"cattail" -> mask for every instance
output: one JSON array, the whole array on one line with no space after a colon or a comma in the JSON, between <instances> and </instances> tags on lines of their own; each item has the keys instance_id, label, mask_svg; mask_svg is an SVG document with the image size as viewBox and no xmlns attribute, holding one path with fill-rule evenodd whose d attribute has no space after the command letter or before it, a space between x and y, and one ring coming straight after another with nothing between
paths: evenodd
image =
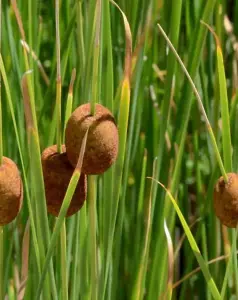
<instances>
[{"instance_id":1,"label":"cattail","mask_svg":"<svg viewBox=\"0 0 238 300\"><path fill-rule=\"evenodd\" d=\"M49 213L55 216L58 216L68 186L72 175L74 171L74 169L68 161L67 156L65 152L65 145L62 146L62 153L57 152L57 146L53 145L45 149L42 154L42 164L44 180L47 206L47 209ZM87 179L85 174L81 174L79 181L67 212L66 216L70 216L78 212L83 205L86 198L87 192Z\"/></svg>"},{"instance_id":2,"label":"cattail","mask_svg":"<svg viewBox=\"0 0 238 300\"><path fill-rule=\"evenodd\" d=\"M69 119L66 127L65 140L66 150L68 158L72 166L76 166L83 138L88 128L89 129L85 153L84 156L82 168L82 172L86 174L100 174L106 171L116 160L118 152L118 130L112 113L105 107L99 104L95 104L95 114L91 116L90 108L90 104L83 104L75 110Z\"/></svg>"},{"instance_id":3,"label":"cattail","mask_svg":"<svg viewBox=\"0 0 238 300\"><path fill-rule=\"evenodd\" d=\"M0 225L2 226L7 224L13 221L16 217L21 209L23 196L23 186L21 178L18 169L16 165L12 160L8 158L3 156L2 159L2 163L0 167Z\"/></svg>"},{"instance_id":4,"label":"cattail","mask_svg":"<svg viewBox=\"0 0 238 300\"><path fill-rule=\"evenodd\" d=\"M223 177L220 177L217 182L214 189L214 207L216 216L219 218L222 224L228 227L234 228L237 226L238 218L238 174L233 173L229 173L227 174L228 180L227 184L226 182L225 182Z\"/></svg>"}]
</instances>

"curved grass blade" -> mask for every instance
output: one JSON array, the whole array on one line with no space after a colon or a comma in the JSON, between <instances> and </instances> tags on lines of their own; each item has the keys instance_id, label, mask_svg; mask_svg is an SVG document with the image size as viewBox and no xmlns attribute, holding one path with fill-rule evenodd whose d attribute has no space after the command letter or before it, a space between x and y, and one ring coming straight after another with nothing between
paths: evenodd
<instances>
[{"instance_id":1,"label":"curved grass blade","mask_svg":"<svg viewBox=\"0 0 238 300\"><path fill-rule=\"evenodd\" d=\"M152 225L152 221L153 217L152 212L152 208L153 204L152 203L154 186L153 181L152 181L150 189L150 194L147 205L146 204L147 212L145 217L146 221L145 236L144 235L143 247L141 256L139 260L139 267L136 276L135 284L132 291L132 299L135 300L142 300L143 298L143 294L145 282L145 275L147 267L149 251L150 242ZM157 168L157 159L154 160L153 169L153 177L155 173Z\"/></svg>"},{"instance_id":2,"label":"curved grass blade","mask_svg":"<svg viewBox=\"0 0 238 300\"><path fill-rule=\"evenodd\" d=\"M215 32L209 25L202 21L201 22L202 24L206 26L213 35L215 39L216 43L217 62L218 72L219 85L220 91L220 103L221 107L222 125L222 140L223 148L224 166L227 172L231 172L232 170L232 149L231 140L230 121L228 101L226 80L224 64L223 59L222 51L219 39Z\"/></svg>"},{"instance_id":3,"label":"curved grass blade","mask_svg":"<svg viewBox=\"0 0 238 300\"><path fill-rule=\"evenodd\" d=\"M115 229L116 220L120 195L121 184L122 180L123 168L124 163L126 146L127 138L127 132L129 115L130 103L130 80L131 74L132 52L132 37L130 28L129 24L125 15L118 5L114 1L110 0L119 10L122 15L124 23L125 30L126 46L125 63L124 70L124 78L122 84L120 104L119 115L118 119L119 139L119 148L117 161L115 167L115 171L114 182L118 182L117 183L114 190L114 194L115 204L111 213L111 218L109 227L111 228L111 232L109 234L109 238L107 250L107 254L105 272L105 277L103 289L103 295L102 299L104 299L105 294L110 264L112 248Z\"/></svg>"},{"instance_id":4,"label":"curved grass blade","mask_svg":"<svg viewBox=\"0 0 238 300\"><path fill-rule=\"evenodd\" d=\"M222 174L225 180L227 181L228 179L219 151L215 138L214 134L206 113L200 96L191 77L190 76L186 68L178 54L176 50L173 46L168 37L162 28L159 24L157 24L159 28L159 29L166 40L169 46L173 52L177 59L180 65L188 79L195 94L200 108L201 112L204 117L207 127L208 132L210 136L219 166Z\"/></svg>"},{"instance_id":5,"label":"curved grass blade","mask_svg":"<svg viewBox=\"0 0 238 300\"><path fill-rule=\"evenodd\" d=\"M33 125L29 130L28 135L30 153L30 160L31 164L30 166L33 191L36 205L37 211L38 216L36 229L39 236L43 243L40 243L39 248L42 261L45 256L45 250L48 246L50 238L50 233L47 215L44 184L41 161L40 141L39 138L36 110L33 83L32 76L31 78L30 73L25 73L29 76L26 77L26 88L28 93L29 107L29 112L30 112ZM20 12L18 9L16 0L11 0L12 7L16 18L21 36L23 41L25 41L26 37L21 16ZM50 270L51 290L54 298L57 299L57 293L54 273L52 260L50 263ZM24 61L26 70L29 72L29 64L27 52L24 48ZM47 276L46 288L49 288L50 284ZM50 292L46 293L50 295Z\"/></svg>"},{"instance_id":6,"label":"curved grass blade","mask_svg":"<svg viewBox=\"0 0 238 300\"><path fill-rule=\"evenodd\" d=\"M228 101L226 80L225 71L222 52L220 41L214 30L210 26L204 22L200 22L207 27L214 37L216 42L217 63L218 73L219 86L220 90L219 90L221 110L222 122L222 136L223 152L224 162L225 168L227 172L232 172L232 149L231 138L230 123L230 119ZM237 266L236 245L236 241L237 235L235 230L232 230L232 251L230 260L234 257L234 264L232 265L235 276L236 295L238 298L238 273ZM225 289L227 275L225 278L223 285L222 291L226 290ZM231 265L228 262L227 267L229 271Z\"/></svg>"},{"instance_id":7,"label":"curved grass blade","mask_svg":"<svg viewBox=\"0 0 238 300\"><path fill-rule=\"evenodd\" d=\"M40 299L41 292L45 278L49 265L49 263L53 254L54 248L57 242L58 237L60 233L64 220L73 195L77 186L81 173L81 169L86 145L88 133L88 129L83 139L82 144L80 151L78 162L74 172L69 183L63 202L59 213L49 245L44 264L41 277L40 280L37 290L35 299Z\"/></svg>"},{"instance_id":8,"label":"curved grass blade","mask_svg":"<svg viewBox=\"0 0 238 300\"><path fill-rule=\"evenodd\" d=\"M153 178L150 177L150 179L155 181L156 182L165 190L169 197L171 201L183 227L185 233L187 237L192 250L200 266L206 281L211 293L213 296L215 300L219 300L222 299L220 294L214 281L207 266L206 262L202 256L200 251L187 223L178 205L168 189L161 183Z\"/></svg>"},{"instance_id":9,"label":"curved grass blade","mask_svg":"<svg viewBox=\"0 0 238 300\"><path fill-rule=\"evenodd\" d=\"M172 293L173 291L172 286L173 282L174 264L174 259L173 244L171 236L165 220L164 221L164 229L166 237L168 248L168 262L169 266L168 271L167 291L167 299L172 299Z\"/></svg>"},{"instance_id":10,"label":"curved grass blade","mask_svg":"<svg viewBox=\"0 0 238 300\"><path fill-rule=\"evenodd\" d=\"M36 257L37 270L40 275L40 255L36 232L36 227L34 219L32 207L30 199L28 186L25 168L21 147L20 140L15 117L12 99L11 97L10 88L8 82L4 65L1 54L0 55L0 72L1 72L6 91L7 98L8 104L12 118L14 128L15 132L17 145L19 150L19 153L21 164L23 176L23 179L25 187L26 198L29 212L30 222L32 233L34 249L35 249Z\"/></svg>"}]
</instances>

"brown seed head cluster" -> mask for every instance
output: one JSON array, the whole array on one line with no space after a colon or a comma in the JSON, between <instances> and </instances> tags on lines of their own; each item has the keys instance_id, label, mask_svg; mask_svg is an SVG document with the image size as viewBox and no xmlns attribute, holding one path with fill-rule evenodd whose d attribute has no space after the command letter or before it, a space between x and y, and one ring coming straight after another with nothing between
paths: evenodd
<instances>
[{"instance_id":1,"label":"brown seed head cluster","mask_svg":"<svg viewBox=\"0 0 238 300\"><path fill-rule=\"evenodd\" d=\"M64 144L62 148L62 153L57 152L57 146L53 145L45 149L42 154L42 164L44 180L47 205L48 212L54 216L58 216L68 186L73 173L74 169L69 162L66 155L65 150ZM79 181L67 212L67 216L70 216L76 213L83 205L86 198L87 192L87 179L85 174L81 174Z\"/></svg>"},{"instance_id":2,"label":"brown seed head cluster","mask_svg":"<svg viewBox=\"0 0 238 300\"><path fill-rule=\"evenodd\" d=\"M14 220L18 214L20 210L22 205L23 193L23 187L20 175L18 169L16 165L12 160L8 158L3 156L2 159L2 163L0 167L0 225L2 226L7 224Z\"/></svg>"},{"instance_id":3,"label":"brown seed head cluster","mask_svg":"<svg viewBox=\"0 0 238 300\"><path fill-rule=\"evenodd\" d=\"M65 142L67 155L70 162L73 166L76 166L78 160L83 138L88 128L89 129L85 153L83 161L82 172L86 174L100 174L106 171L116 160L118 152L118 130L112 113L106 108L100 104L96 104L95 109L95 114L91 116L90 108L90 104L83 104L75 110L68 121L65 136Z\"/></svg>"},{"instance_id":4,"label":"brown seed head cluster","mask_svg":"<svg viewBox=\"0 0 238 300\"><path fill-rule=\"evenodd\" d=\"M220 177L217 182L214 189L214 207L216 216L219 218L222 224L228 227L234 228L237 226L238 220L238 174L233 173L229 173L227 174L228 178L228 182L227 183L225 182L223 177Z\"/></svg>"},{"instance_id":5,"label":"brown seed head cluster","mask_svg":"<svg viewBox=\"0 0 238 300\"><path fill-rule=\"evenodd\" d=\"M74 111L68 121L65 134L65 144L62 153L57 152L56 145L46 148L42 154L42 164L45 187L47 206L48 212L54 216L58 216L63 200L71 178L78 161L83 139L87 130L88 132L86 147L83 158L82 173L76 189L67 212L67 217L74 214L83 206L87 193L87 174L100 174L106 171L116 160L118 152L118 130L111 112L106 108L99 104L95 104L95 114L91 116L90 104L83 104Z\"/></svg>"}]
</instances>

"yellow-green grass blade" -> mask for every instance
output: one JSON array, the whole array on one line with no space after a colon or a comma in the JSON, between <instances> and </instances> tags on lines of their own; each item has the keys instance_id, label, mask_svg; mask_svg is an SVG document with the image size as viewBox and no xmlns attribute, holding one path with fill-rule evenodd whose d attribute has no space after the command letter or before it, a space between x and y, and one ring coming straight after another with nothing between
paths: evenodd
<instances>
[{"instance_id":1,"label":"yellow-green grass blade","mask_svg":"<svg viewBox=\"0 0 238 300\"><path fill-rule=\"evenodd\" d=\"M170 102L171 98L172 88L174 77L176 73L176 59L174 56L173 51L169 51L167 62L167 73L165 85L165 90L163 98L163 104L162 108L160 125L159 130L159 137L158 158L159 164L158 173L160 173L160 169L162 165L162 161L164 149L165 139L165 132L166 132L169 120ZM170 24L170 40L176 49L177 47L179 38L182 6L182 1L181 0L177 1L173 1L171 21Z\"/></svg>"},{"instance_id":2,"label":"yellow-green grass blade","mask_svg":"<svg viewBox=\"0 0 238 300\"><path fill-rule=\"evenodd\" d=\"M152 225L152 219L153 217L151 213L152 211L152 201L153 197L154 183L152 182L151 181L150 194L147 200L146 197L144 201L148 200L148 203L144 203L145 208L146 212L145 215L146 223L145 232L143 238L143 247L138 259L140 265L136 266L138 269L137 273L135 273L135 282L132 290L132 294L131 299L134 300L139 300L143 299L143 296L145 284L145 280L146 276L145 276L148 263L149 251L151 235ZM157 159L154 160L153 169L153 174L155 173L157 165ZM144 174L145 176L145 169L142 174L143 178L142 177L143 182L145 179Z\"/></svg>"},{"instance_id":3,"label":"yellow-green grass blade","mask_svg":"<svg viewBox=\"0 0 238 300\"><path fill-rule=\"evenodd\" d=\"M119 142L118 158L116 162L115 169L114 179L117 183L114 189L113 199L115 199L115 203L113 207L111 220L110 225L111 230L109 234L109 239L107 249L107 256L106 261L104 281L103 290L103 294L102 299L104 299L106 290L110 262L114 236L115 230L116 220L119 202L124 162L127 138L127 132L129 115L130 103L130 79L131 73L132 45L132 41L130 28L129 24L125 15L119 7L114 1L110 1L120 10L123 18L126 38L126 52L125 56L124 77L122 84L120 103L119 113L118 120Z\"/></svg>"},{"instance_id":4,"label":"yellow-green grass blade","mask_svg":"<svg viewBox=\"0 0 238 300\"><path fill-rule=\"evenodd\" d=\"M202 22L211 32L214 35L216 43L217 65L218 72L219 92L221 110L222 122L222 139L223 149L224 165L227 172L231 172L232 170L232 152L231 137L230 124L229 107L228 102L227 89L225 71L222 52L221 45L218 37L214 31L210 26L203 22Z\"/></svg>"},{"instance_id":5,"label":"yellow-green grass blade","mask_svg":"<svg viewBox=\"0 0 238 300\"><path fill-rule=\"evenodd\" d=\"M91 275L91 289L90 287L91 298L97 300L98 298L98 264L97 255L98 251L97 244L97 238L96 234L97 230L97 223L96 202L96 185L97 181L95 175L90 175L88 178L89 183L88 184L88 202L89 220L90 220L89 224L90 244L90 248L89 263L91 267L90 269Z\"/></svg>"},{"instance_id":6,"label":"yellow-green grass blade","mask_svg":"<svg viewBox=\"0 0 238 300\"><path fill-rule=\"evenodd\" d=\"M123 223L125 219L125 202L127 190L127 186L129 178L129 171L132 164L132 148L137 149L134 138L135 138L135 134L139 134L136 131L136 126L139 130L142 120L136 118L143 114L143 105L141 102L142 99L139 99L139 88L142 80L143 60L143 52L142 50L137 61L137 64L134 70L134 84L133 95L131 100L130 117L130 121L128 125L127 149L124 164L123 176L122 183L121 192L122 194L120 200L118 211L118 218L116 230L117 242L120 246L122 237L123 227ZM120 256L118 252L118 255L114 262L115 264L115 269L119 269L120 260L119 262ZM117 284L115 281L115 285Z\"/></svg>"},{"instance_id":7,"label":"yellow-green grass blade","mask_svg":"<svg viewBox=\"0 0 238 300\"><path fill-rule=\"evenodd\" d=\"M59 234L60 234L61 228L64 222L65 217L76 188L81 174L81 169L83 161L84 154L86 146L87 139L88 133L88 129L83 139L80 151L78 162L74 172L69 183L59 214L55 224L54 228L46 255L46 256L43 267L41 276L37 290L36 294L35 299L40 299L42 289L46 274L49 267L49 263L52 257L55 245L56 245Z\"/></svg>"},{"instance_id":8,"label":"yellow-green grass blade","mask_svg":"<svg viewBox=\"0 0 238 300\"><path fill-rule=\"evenodd\" d=\"M105 75L101 76L101 93L100 91L101 99L101 103L104 105L113 113L115 112L114 105L114 78L113 59L112 36L111 22L110 5L110 1L103 1L102 3L101 36L101 54L105 52L106 58L106 68L104 73ZM99 296L103 294L104 279L104 270L106 263L106 254L110 231L111 213L112 208L113 204L113 194L114 172L114 166L113 166L103 174L102 193L103 205L98 205L98 229L100 244L102 271L100 275L99 292L98 290Z\"/></svg>"},{"instance_id":9,"label":"yellow-green grass blade","mask_svg":"<svg viewBox=\"0 0 238 300\"><path fill-rule=\"evenodd\" d=\"M106 288L107 278L109 270L109 266L112 248L113 241L113 237L115 230L115 226L118 206L120 193L119 193L121 186L123 167L125 154L127 135L127 129L129 113L130 93L130 88L129 79L125 78L123 82L121 96L121 101L120 108L118 125L119 131L119 149L118 156L115 168L115 173L114 177L117 183L114 189L114 199L116 199L113 210L112 214L111 231L109 237L109 239L107 251L107 255L105 271L104 294Z\"/></svg>"},{"instance_id":10,"label":"yellow-green grass blade","mask_svg":"<svg viewBox=\"0 0 238 300\"><path fill-rule=\"evenodd\" d=\"M29 145L31 161L30 168L32 179L32 183L36 206L36 214L39 214L37 221L36 229L39 236L43 241L39 248L41 257L43 260L45 253L45 249L48 245L50 237L50 232L48 222L46 204L44 186L43 176L41 162L41 156L40 145L36 112L35 99L33 84L31 73L27 73L28 76L26 78L27 82L28 98L28 104L30 119L31 117L32 127L28 134L29 141ZM18 9L16 1L12 0L11 2L15 15L18 25L21 36L23 41L27 40L26 39L24 29L20 13ZM57 299L57 295L52 260L50 263L50 276L52 291L55 299ZM29 63L27 53L25 49L23 49L25 69L29 72ZM47 276L46 285L48 289L50 284Z\"/></svg>"},{"instance_id":11,"label":"yellow-green grass blade","mask_svg":"<svg viewBox=\"0 0 238 300\"><path fill-rule=\"evenodd\" d=\"M156 181L166 192L168 195L179 218L192 250L200 266L207 284L212 294L214 299L218 300L222 298L213 279L211 275L206 262L202 256L200 251L195 240L191 231L179 207L176 201L173 197L170 192L163 184L156 180L152 178L151 179Z\"/></svg>"},{"instance_id":12,"label":"yellow-green grass blade","mask_svg":"<svg viewBox=\"0 0 238 300\"><path fill-rule=\"evenodd\" d=\"M67 252L66 235L66 227L65 220L62 225L62 227L60 231L60 243L61 249L60 247L61 263L61 270L62 294L62 298L66 300L68 299L68 280L67 276L66 259Z\"/></svg>"},{"instance_id":13,"label":"yellow-green grass blade","mask_svg":"<svg viewBox=\"0 0 238 300\"><path fill-rule=\"evenodd\" d=\"M166 237L168 249L168 272L167 287L166 296L167 294L167 299L170 300L172 299L173 288L172 288L174 273L174 257L173 244L171 236L165 220L164 221L164 229Z\"/></svg>"},{"instance_id":14,"label":"yellow-green grass blade","mask_svg":"<svg viewBox=\"0 0 238 300\"><path fill-rule=\"evenodd\" d=\"M173 190L174 194L177 190L179 182L181 170L181 163L183 151L184 144L186 139L187 130L193 99L192 95L192 91L185 81L182 93L183 96L179 108L178 106L179 112L176 117L175 128L180 129L175 131L177 144L179 145L179 150L180 154L177 158L175 170L176 176L173 171ZM161 223L159 220L158 229L158 235L160 238L156 240L156 244L154 253L155 257L155 263L153 264L149 281L149 298L155 297L154 295L158 296L158 291L160 295L164 289L164 274L166 266L165 252L163 251L163 256L162 261L163 267L161 268L161 249L163 249L164 241L163 243L162 228L163 228ZM193 80L197 73L199 64L201 60L202 50L204 46L205 37L206 31L199 25L198 21L194 30L194 38L190 42L190 48L188 52L188 57L187 59L189 64L188 69L190 75ZM202 17L204 20L208 20L212 14L215 2L216 1L207 1L202 12ZM161 202L159 202L160 204L157 211L162 211L164 210L163 206ZM159 281L159 285L155 284L158 277L158 273L161 276ZM174 213L171 219L171 224L173 224L174 220ZM158 172L157 176L161 176L160 172ZM158 271L158 266L162 269ZM162 154L160 157L164 159ZM154 197L157 196L155 192Z\"/></svg>"},{"instance_id":15,"label":"yellow-green grass blade","mask_svg":"<svg viewBox=\"0 0 238 300\"><path fill-rule=\"evenodd\" d=\"M47 244L41 243L39 247L41 259L41 266L43 265L43 261L45 257L45 253L50 233L49 232L46 204L43 177L41 159L40 149L39 142L39 137L36 130L34 123L32 111L30 103L30 99L29 88L27 77L31 75L28 71L23 79L24 102L27 128L29 148L29 154L31 163L30 168L34 202L33 205L34 210L33 212L37 218L36 228L37 230L37 237L44 241L45 234L46 236L45 243ZM50 262L50 277L52 289L52 292L55 298L57 298L57 294L54 275L53 264L54 263ZM50 285L47 279L46 284L46 289Z\"/></svg>"},{"instance_id":16,"label":"yellow-green grass blade","mask_svg":"<svg viewBox=\"0 0 238 300\"><path fill-rule=\"evenodd\" d=\"M223 152L224 162L225 168L227 172L232 172L232 148L231 139L230 120L228 100L226 80L224 64L222 51L220 42L218 37L211 27L209 25L205 24L214 36L216 43L217 63L218 75L219 89L220 103L221 107L222 125L222 138ZM234 258L234 263L233 268L235 276L236 296L238 296L238 272L237 267L236 244L236 239L237 235L235 230L232 230L232 237L233 243L231 257L230 259ZM223 291L226 284L226 280L224 280L223 287ZM228 262L227 268L229 269L230 265ZM225 275L225 279L227 278Z\"/></svg>"},{"instance_id":17,"label":"yellow-green grass blade","mask_svg":"<svg viewBox=\"0 0 238 300\"><path fill-rule=\"evenodd\" d=\"M0 69L5 87L7 96L8 105L10 110L15 132L17 145L18 147L20 158L23 176L23 181L24 183L26 196L28 207L30 219L30 222L33 238L34 247L36 255L37 267L38 274L40 274L40 258L38 242L37 240L36 227L33 215L32 204L31 204L29 192L27 179L24 162L21 147L20 140L15 117L12 99L8 82L4 65L1 54L0 57Z\"/></svg>"}]
</instances>

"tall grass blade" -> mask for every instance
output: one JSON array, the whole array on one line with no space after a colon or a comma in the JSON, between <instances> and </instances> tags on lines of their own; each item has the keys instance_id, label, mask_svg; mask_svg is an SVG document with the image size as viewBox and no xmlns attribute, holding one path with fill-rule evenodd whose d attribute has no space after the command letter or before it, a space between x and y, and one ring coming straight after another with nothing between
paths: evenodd
<instances>
[{"instance_id":1,"label":"tall grass blade","mask_svg":"<svg viewBox=\"0 0 238 300\"><path fill-rule=\"evenodd\" d=\"M152 178L150 179L154 180L165 190L169 197L179 218L187 237L192 250L200 266L206 281L211 292L214 298L214 299L218 300L221 299L221 296L214 281L212 277L205 261L202 256L195 240L184 217L176 201L171 194L162 183Z\"/></svg>"}]
</instances>

